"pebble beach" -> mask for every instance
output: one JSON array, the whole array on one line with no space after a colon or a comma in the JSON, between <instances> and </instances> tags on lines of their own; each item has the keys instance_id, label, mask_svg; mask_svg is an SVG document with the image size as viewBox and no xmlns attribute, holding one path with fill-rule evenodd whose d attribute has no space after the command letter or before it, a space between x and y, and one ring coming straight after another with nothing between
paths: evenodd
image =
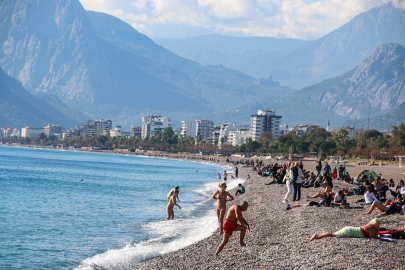
<instances>
[{"instance_id":1,"label":"pebble beach","mask_svg":"<svg viewBox=\"0 0 405 270\"><path fill-rule=\"evenodd\" d=\"M239 233L235 231L229 242L218 256L214 257L215 252L222 239L218 229L212 236L185 248L140 263L130 269L320 269L405 269L405 240L396 240L390 242L368 239L342 238L327 238L309 242L310 237L315 233L335 232L346 226L363 226L375 217L374 213L370 215L361 215L368 210L368 206L361 207L362 203L355 203L364 196L357 195L349 196L350 209L345 209L326 207L300 207L286 210L286 204L281 203L286 192L286 186L280 184L264 185L270 181L270 177L262 177L254 172L250 168L239 165L239 178L246 179L248 173L251 178L244 183L247 193L235 197L235 201L228 202L228 207L233 204L238 204L245 200L249 202L249 208L243 214L251 228L251 233L247 233L245 239L246 246L239 247ZM397 165L371 166L348 163L346 167L352 177L356 177L363 169L371 169L389 179L393 178L396 183L401 179L405 179L405 169L400 169ZM403 215L395 214L381 219L381 226L390 229L404 227ZM311 200L304 197L317 193L319 188L302 188L301 200L295 203L302 204L307 203ZM333 192L343 188L357 187L339 180L334 180ZM303 161L304 168L314 172L315 165L314 161ZM264 164L277 162L273 160L266 160ZM387 198L393 197L387 193ZM236 192L231 190L231 195Z\"/></svg>"}]
</instances>

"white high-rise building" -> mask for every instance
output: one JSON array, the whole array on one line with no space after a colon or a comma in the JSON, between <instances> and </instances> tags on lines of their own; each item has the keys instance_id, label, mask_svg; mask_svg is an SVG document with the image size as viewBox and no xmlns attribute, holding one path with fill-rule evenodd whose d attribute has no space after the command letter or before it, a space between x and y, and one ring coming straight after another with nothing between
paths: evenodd
<instances>
[{"instance_id":1,"label":"white high-rise building","mask_svg":"<svg viewBox=\"0 0 405 270\"><path fill-rule=\"evenodd\" d=\"M21 135L21 137L25 137L36 138L42 133L44 133L44 128L38 128L28 127L29 126L22 128Z\"/></svg>"},{"instance_id":2,"label":"white high-rise building","mask_svg":"<svg viewBox=\"0 0 405 270\"><path fill-rule=\"evenodd\" d=\"M248 124L241 124L239 125L233 124L233 130L230 130L228 136L228 142L232 144L234 146L238 146L246 143L247 138L251 138L251 134L250 127Z\"/></svg>"},{"instance_id":3,"label":"white high-rise building","mask_svg":"<svg viewBox=\"0 0 405 270\"><path fill-rule=\"evenodd\" d=\"M95 136L108 135L112 127L112 121L110 120L106 120L101 119L97 120L90 120L78 127L73 128L63 133L63 139L66 139L79 136L85 137L88 136Z\"/></svg>"},{"instance_id":4,"label":"white high-rise building","mask_svg":"<svg viewBox=\"0 0 405 270\"><path fill-rule=\"evenodd\" d=\"M201 135L203 140L204 139L205 139L212 136L214 128L213 123L212 121L208 120L200 120L198 119L194 121L182 121L182 125L181 136L184 137L191 137L195 139L197 135Z\"/></svg>"},{"instance_id":5,"label":"white high-rise building","mask_svg":"<svg viewBox=\"0 0 405 270\"><path fill-rule=\"evenodd\" d=\"M269 110L269 108L266 109L268 110L258 110L258 113L256 114L251 115L251 132L252 140L254 141L258 140L259 137L261 133L265 131L269 131L272 132L273 136L274 139L278 138L281 134L280 129L280 120L282 117L276 115L275 110Z\"/></svg>"},{"instance_id":6,"label":"white high-rise building","mask_svg":"<svg viewBox=\"0 0 405 270\"><path fill-rule=\"evenodd\" d=\"M115 126L115 128L111 130L110 131L110 137L118 137L118 138L122 136L122 127L120 126Z\"/></svg>"},{"instance_id":7,"label":"white high-rise building","mask_svg":"<svg viewBox=\"0 0 405 270\"><path fill-rule=\"evenodd\" d=\"M151 116L143 117L142 120L142 132L141 136L144 140L147 136L152 137L154 137L163 132L164 128L171 127L171 123L170 118L159 116L161 115L155 116Z\"/></svg>"}]
</instances>

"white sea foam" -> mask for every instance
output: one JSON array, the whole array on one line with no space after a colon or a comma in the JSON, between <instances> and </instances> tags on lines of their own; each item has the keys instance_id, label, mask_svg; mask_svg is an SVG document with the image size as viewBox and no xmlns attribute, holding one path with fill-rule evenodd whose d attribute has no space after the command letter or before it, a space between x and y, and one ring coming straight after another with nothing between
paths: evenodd
<instances>
[{"instance_id":1,"label":"white sea foam","mask_svg":"<svg viewBox=\"0 0 405 270\"><path fill-rule=\"evenodd\" d=\"M197 207L192 207L192 209L183 209L180 211L186 211L186 215L169 221L165 220L149 223L142 226L150 233L151 239L135 244L128 244L120 249L112 249L82 261L76 269L81 270L85 270L101 268L115 270L122 270L127 269L139 262L164 254L183 248L199 241L213 234L218 227L217 219L214 210L206 211L204 214L197 217L192 215ZM208 199L198 204L203 205L210 204L214 205L215 201L211 197L215 190L218 190L218 182L204 184L201 188L195 191ZM238 183L244 182L243 178L227 181L228 189L236 187Z\"/></svg>"}]
</instances>

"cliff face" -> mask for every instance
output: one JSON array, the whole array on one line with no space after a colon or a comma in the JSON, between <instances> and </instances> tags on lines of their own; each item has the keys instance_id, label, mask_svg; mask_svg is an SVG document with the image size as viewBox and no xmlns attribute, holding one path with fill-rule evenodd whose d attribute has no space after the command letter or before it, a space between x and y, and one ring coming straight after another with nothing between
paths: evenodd
<instances>
[{"instance_id":1,"label":"cliff face","mask_svg":"<svg viewBox=\"0 0 405 270\"><path fill-rule=\"evenodd\" d=\"M326 117L333 119L334 122L344 122L344 119L358 119L367 117L370 107L370 116L376 116L388 112L398 107L401 103L405 101L405 48L395 43L389 43L380 46L355 69L336 78L330 79L295 92L286 97L279 106L281 111L285 115L287 119L295 117L298 122L316 122L325 121ZM291 108L299 107L302 113L299 115L292 115Z\"/></svg>"},{"instance_id":2,"label":"cliff face","mask_svg":"<svg viewBox=\"0 0 405 270\"><path fill-rule=\"evenodd\" d=\"M0 64L7 74L18 79L27 90L37 92L41 91L54 94L66 100L93 102L99 97L105 95L112 84L107 74L106 61L103 49L99 44L94 30L85 13L79 1L71 0L42 1L37 0L5 0L0 3L0 16L1 20L0 29Z\"/></svg>"}]
</instances>

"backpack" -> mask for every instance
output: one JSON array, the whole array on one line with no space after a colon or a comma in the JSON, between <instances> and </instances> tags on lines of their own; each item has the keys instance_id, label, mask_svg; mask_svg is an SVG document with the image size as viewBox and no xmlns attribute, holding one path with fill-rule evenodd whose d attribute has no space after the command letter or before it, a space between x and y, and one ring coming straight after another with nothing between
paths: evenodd
<instances>
[{"instance_id":1,"label":"backpack","mask_svg":"<svg viewBox=\"0 0 405 270\"><path fill-rule=\"evenodd\" d=\"M366 187L362 185L358 187L357 187L355 191L355 195L364 195L366 188Z\"/></svg>"}]
</instances>

